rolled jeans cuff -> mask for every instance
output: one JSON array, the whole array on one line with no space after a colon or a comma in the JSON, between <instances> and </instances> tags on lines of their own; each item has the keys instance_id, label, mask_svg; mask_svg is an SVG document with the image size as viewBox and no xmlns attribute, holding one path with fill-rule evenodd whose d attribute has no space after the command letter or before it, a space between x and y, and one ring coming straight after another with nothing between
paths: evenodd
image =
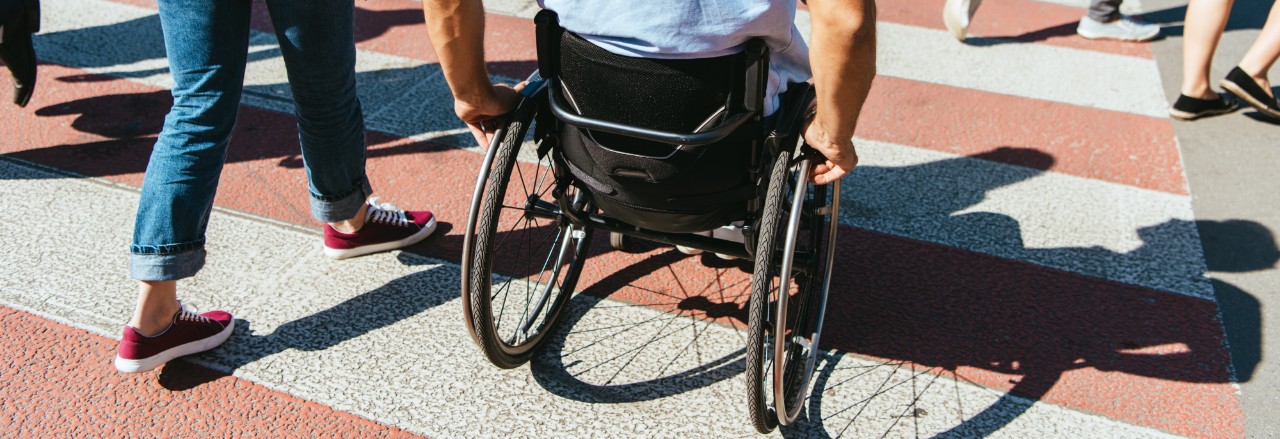
<instances>
[{"instance_id":1,"label":"rolled jeans cuff","mask_svg":"<svg viewBox=\"0 0 1280 439\"><path fill-rule=\"evenodd\" d=\"M354 218L369 196L374 192L367 178L363 178L356 185L356 189L344 196L332 197L326 197L312 193L310 198L312 211L312 215L318 220L325 223L339 222Z\"/></svg>"},{"instance_id":2,"label":"rolled jeans cuff","mask_svg":"<svg viewBox=\"0 0 1280 439\"><path fill-rule=\"evenodd\" d=\"M130 253L130 276L136 280L143 281L162 281L177 280L194 276L205 264L206 254L205 248L201 247L186 251L173 253Z\"/></svg>"}]
</instances>

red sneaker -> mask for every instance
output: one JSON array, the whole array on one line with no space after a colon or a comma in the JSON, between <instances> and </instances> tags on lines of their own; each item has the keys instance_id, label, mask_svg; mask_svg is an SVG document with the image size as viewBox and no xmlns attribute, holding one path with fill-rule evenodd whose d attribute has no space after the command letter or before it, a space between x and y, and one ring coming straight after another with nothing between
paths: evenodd
<instances>
[{"instance_id":1,"label":"red sneaker","mask_svg":"<svg viewBox=\"0 0 1280 439\"><path fill-rule=\"evenodd\" d=\"M377 204L377 197L369 201L365 225L359 230L350 234L340 232L326 224L324 238L324 255L334 259L342 259L405 247L417 243L433 233L436 227L436 220L430 211L404 211L388 203Z\"/></svg>"},{"instance_id":2,"label":"red sneaker","mask_svg":"<svg viewBox=\"0 0 1280 439\"><path fill-rule=\"evenodd\" d=\"M133 328L126 325L114 364L119 371L129 373L143 372L151 370L175 358L205 351L215 348L227 340L233 331L234 321L233 316L225 311L211 311L199 314L192 310L184 308L176 314L170 326L159 334L149 337L141 335Z\"/></svg>"}]
</instances>

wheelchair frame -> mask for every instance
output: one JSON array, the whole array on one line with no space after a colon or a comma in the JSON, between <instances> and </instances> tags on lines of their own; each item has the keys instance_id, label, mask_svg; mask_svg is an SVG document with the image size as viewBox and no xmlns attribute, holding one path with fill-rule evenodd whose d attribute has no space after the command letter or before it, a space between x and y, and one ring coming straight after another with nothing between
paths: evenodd
<instances>
[{"instance_id":1,"label":"wheelchair frame","mask_svg":"<svg viewBox=\"0 0 1280 439\"><path fill-rule=\"evenodd\" d=\"M746 83L730 116L711 130L694 133L669 133L585 117L563 107L556 93L555 54L543 46L559 40L546 34L559 30L553 13L545 10L537 15L540 71L531 76L520 103L495 134L481 165L466 224L462 265L462 295L466 325L473 340L496 367L511 368L523 365L546 339L571 296L583 266L593 230L735 256L754 263L749 310L747 358L748 407L753 426L762 433L794 422L801 414L816 363L830 282L838 225L840 182L818 187L807 182L812 160L822 157L804 144L799 131L812 107L814 93L808 84L779 111L778 128L752 142L752 178L764 189L748 202L744 244L691 233L670 233L641 228L596 212L590 189L568 172L557 150L560 124L675 145L703 145L719 142L760 121L768 58L764 44L756 39L748 45L749 58L760 61L747 66ZM494 244L503 209L519 210L516 226L544 220L556 230L553 238L543 238L538 246L551 245L534 282L528 274L512 276L500 287L494 287L493 264L499 255L494 246L502 246L515 230ZM547 159L545 179L539 166L534 192L530 194L519 161L527 130L536 122L534 150L539 163ZM513 304L526 310L509 339L499 334L510 294L516 294ZM522 178L524 207L507 206L512 177ZM541 292L536 300L529 294L520 302L518 282ZM495 313L494 302L503 290L502 309ZM545 200L541 184L548 183L552 201ZM550 69L547 79L538 73Z\"/></svg>"}]
</instances>

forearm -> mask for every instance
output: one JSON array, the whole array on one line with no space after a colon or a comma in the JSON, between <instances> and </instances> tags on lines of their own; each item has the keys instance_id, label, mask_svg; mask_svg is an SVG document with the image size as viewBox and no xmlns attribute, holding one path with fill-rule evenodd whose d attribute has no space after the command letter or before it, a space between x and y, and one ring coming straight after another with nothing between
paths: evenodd
<instances>
[{"instance_id":1,"label":"forearm","mask_svg":"<svg viewBox=\"0 0 1280 439\"><path fill-rule=\"evenodd\" d=\"M815 122L821 124L836 139L848 140L852 138L862 106L867 97L876 72L876 16L874 0L808 0L812 18L811 53L811 65L817 96L818 115Z\"/></svg>"},{"instance_id":2,"label":"forearm","mask_svg":"<svg viewBox=\"0 0 1280 439\"><path fill-rule=\"evenodd\" d=\"M444 75L456 100L464 102L479 102L493 98L493 88L489 78L484 59L483 43L484 33L484 10L481 0L423 0L423 9L431 44L437 55Z\"/></svg>"}]
</instances>

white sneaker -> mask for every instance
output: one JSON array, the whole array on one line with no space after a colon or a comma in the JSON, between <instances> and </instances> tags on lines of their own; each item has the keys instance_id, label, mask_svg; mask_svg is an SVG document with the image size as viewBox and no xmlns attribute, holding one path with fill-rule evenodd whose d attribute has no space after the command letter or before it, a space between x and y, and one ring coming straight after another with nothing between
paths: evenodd
<instances>
[{"instance_id":1,"label":"white sneaker","mask_svg":"<svg viewBox=\"0 0 1280 439\"><path fill-rule=\"evenodd\" d=\"M943 20L948 31L959 41L964 41L967 36L967 31L970 26L972 18L981 3L981 0L947 0L942 10Z\"/></svg>"},{"instance_id":2,"label":"white sneaker","mask_svg":"<svg viewBox=\"0 0 1280 439\"><path fill-rule=\"evenodd\" d=\"M1090 39L1108 39L1124 41L1146 41L1156 38L1160 33L1160 27L1157 25L1139 22L1127 16L1122 15L1120 19L1107 23L1097 21L1087 16L1082 18L1078 25L1077 30L1078 35Z\"/></svg>"}]
</instances>

